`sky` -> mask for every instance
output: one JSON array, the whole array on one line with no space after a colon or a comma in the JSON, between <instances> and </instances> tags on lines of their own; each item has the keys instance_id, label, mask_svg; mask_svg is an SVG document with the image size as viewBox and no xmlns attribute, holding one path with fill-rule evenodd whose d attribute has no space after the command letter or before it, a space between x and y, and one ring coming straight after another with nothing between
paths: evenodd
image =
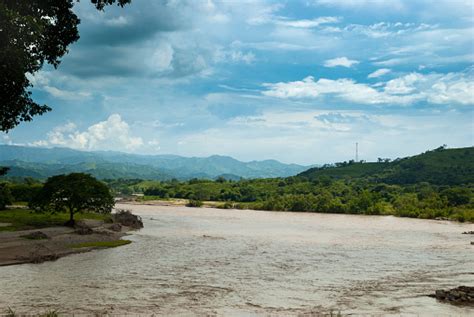
<instances>
[{"instance_id":1,"label":"sky","mask_svg":"<svg viewBox=\"0 0 474 317\"><path fill-rule=\"evenodd\" d=\"M74 10L80 18L80 40L73 44L58 69L47 66L31 77L33 98L52 107L53 111L19 126L7 134L0 134L0 142L43 147L69 147L81 150L110 150L141 154L176 154L186 156L228 155L243 161L274 159L287 163L320 164L354 159L355 143L359 143L359 158L370 162L380 157L394 158L417 154L446 144L450 147L474 146L474 1L382 0L224 1L158 1L132 0L131 4L123 8L112 6L99 13L87 0L76 3Z\"/></svg>"}]
</instances>

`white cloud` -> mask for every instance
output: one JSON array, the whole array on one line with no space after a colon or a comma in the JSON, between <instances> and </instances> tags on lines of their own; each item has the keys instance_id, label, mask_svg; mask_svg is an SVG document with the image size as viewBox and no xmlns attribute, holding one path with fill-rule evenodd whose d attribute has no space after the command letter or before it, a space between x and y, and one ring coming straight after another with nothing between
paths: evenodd
<instances>
[{"instance_id":1,"label":"white cloud","mask_svg":"<svg viewBox=\"0 0 474 317\"><path fill-rule=\"evenodd\" d=\"M91 97L91 93L78 90L70 90L57 88L54 84L54 82L59 83L65 79L60 76L53 77L55 76L51 72L47 71L39 71L33 75L27 74L28 79L35 89L43 90L50 94L50 95L59 99L66 100L83 100Z\"/></svg>"},{"instance_id":2,"label":"white cloud","mask_svg":"<svg viewBox=\"0 0 474 317\"><path fill-rule=\"evenodd\" d=\"M119 17L115 17L108 19L107 18L104 22L105 25L109 26L118 27L122 27L127 25L131 23L130 22L126 17L122 16L117 16Z\"/></svg>"},{"instance_id":3,"label":"white cloud","mask_svg":"<svg viewBox=\"0 0 474 317\"><path fill-rule=\"evenodd\" d=\"M337 7L345 9L364 8L379 9L383 8L387 9L404 10L405 6L402 0L389 0L391 1L383 0L315 0L313 3L317 5L332 7Z\"/></svg>"},{"instance_id":4,"label":"white cloud","mask_svg":"<svg viewBox=\"0 0 474 317\"><path fill-rule=\"evenodd\" d=\"M417 90L417 87L414 85L426 80L426 77L419 73L413 73L388 81L385 86L384 92L393 95L405 95L413 92Z\"/></svg>"},{"instance_id":5,"label":"white cloud","mask_svg":"<svg viewBox=\"0 0 474 317\"><path fill-rule=\"evenodd\" d=\"M214 58L216 62L227 62L240 63L251 64L255 62L256 61L256 57L254 53L249 51L250 52L244 52L240 50L236 49L227 50L221 49L216 51L215 58Z\"/></svg>"},{"instance_id":6,"label":"white cloud","mask_svg":"<svg viewBox=\"0 0 474 317\"><path fill-rule=\"evenodd\" d=\"M425 75L418 73L411 73L406 75L375 86L370 86L364 83L358 83L351 79L339 79L335 80L322 78L317 80L310 76L300 81L263 84L268 90L262 92L263 95L279 98L310 99L319 98L328 95L332 95L350 102L361 104L393 104L406 105L421 101L436 104L448 104L453 103L467 105L474 104L474 82L469 73L431 74Z\"/></svg>"},{"instance_id":7,"label":"white cloud","mask_svg":"<svg viewBox=\"0 0 474 317\"><path fill-rule=\"evenodd\" d=\"M349 68L353 65L355 65L359 63L359 61L349 59L346 57L337 57L339 58L330 59L325 61L324 66L327 67L333 67L340 66Z\"/></svg>"},{"instance_id":8,"label":"white cloud","mask_svg":"<svg viewBox=\"0 0 474 317\"><path fill-rule=\"evenodd\" d=\"M312 28L317 27L323 24L338 23L341 19L338 17L328 16L324 16L326 17L320 17L312 19L292 20L286 19L288 18L279 17L272 20L273 23L277 25L298 28Z\"/></svg>"},{"instance_id":9,"label":"white cloud","mask_svg":"<svg viewBox=\"0 0 474 317\"><path fill-rule=\"evenodd\" d=\"M91 93L87 92L79 91L71 91L57 88L53 86L43 86L42 89L43 90L47 92L51 95L59 99L68 100L82 100L91 97Z\"/></svg>"},{"instance_id":10,"label":"white cloud","mask_svg":"<svg viewBox=\"0 0 474 317\"><path fill-rule=\"evenodd\" d=\"M432 92L428 97L428 101L433 103L440 104L444 104L453 102L466 105L470 104L474 104L474 82L472 76L468 78L455 73L451 73L444 76L438 81L433 84L432 88Z\"/></svg>"},{"instance_id":11,"label":"white cloud","mask_svg":"<svg viewBox=\"0 0 474 317\"><path fill-rule=\"evenodd\" d=\"M70 122L55 128L47 134L47 140L41 140L31 143L37 146L61 146L85 150L115 150L130 151L141 147L144 143L141 137L132 137L129 126L118 114L113 114L105 121L99 122L90 126L84 131L79 131L74 123Z\"/></svg>"},{"instance_id":12,"label":"white cloud","mask_svg":"<svg viewBox=\"0 0 474 317\"><path fill-rule=\"evenodd\" d=\"M357 83L351 79L342 79L334 80L322 78L316 81L313 77L309 76L301 81L290 82L286 83L264 84L269 90L263 92L264 95L280 98L317 98L326 95L334 95L351 102L362 104L382 104L386 103L407 104L412 103L418 96L404 96L390 95L379 91L365 84Z\"/></svg>"},{"instance_id":13,"label":"white cloud","mask_svg":"<svg viewBox=\"0 0 474 317\"><path fill-rule=\"evenodd\" d=\"M368 75L368 78L377 78L385 75L391 72L391 70L387 68L382 68L375 71Z\"/></svg>"},{"instance_id":14,"label":"white cloud","mask_svg":"<svg viewBox=\"0 0 474 317\"><path fill-rule=\"evenodd\" d=\"M161 43L152 55L151 64L154 70L161 72L174 69L173 68L172 63L173 59L174 51L172 47L169 43Z\"/></svg>"},{"instance_id":15,"label":"white cloud","mask_svg":"<svg viewBox=\"0 0 474 317\"><path fill-rule=\"evenodd\" d=\"M37 140L39 141L35 141L27 144L30 146L37 147L47 147L49 145L48 141L44 140Z\"/></svg>"},{"instance_id":16,"label":"white cloud","mask_svg":"<svg viewBox=\"0 0 474 317\"><path fill-rule=\"evenodd\" d=\"M409 34L414 34L419 33L423 31L435 29L437 28L437 25L432 25L424 23L417 24L415 23L387 22L380 22L373 24L369 25L353 24L347 25L344 29L346 32L359 34L364 35L370 38L377 39L389 37L399 36Z\"/></svg>"}]
</instances>

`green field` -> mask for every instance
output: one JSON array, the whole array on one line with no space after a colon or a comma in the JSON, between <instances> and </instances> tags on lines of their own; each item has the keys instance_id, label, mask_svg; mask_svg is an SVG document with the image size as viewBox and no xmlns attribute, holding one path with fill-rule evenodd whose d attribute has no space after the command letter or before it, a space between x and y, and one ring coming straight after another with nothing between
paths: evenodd
<instances>
[{"instance_id":1,"label":"green field","mask_svg":"<svg viewBox=\"0 0 474 317\"><path fill-rule=\"evenodd\" d=\"M0 227L0 231L11 231L24 230L57 226L62 226L69 218L69 213L57 213L53 214L49 213L37 213L33 211L25 209L9 209L0 211L0 223L8 223L12 225ZM102 220L107 222L111 220L111 216L102 214L92 213L79 213L75 215L75 220L88 219Z\"/></svg>"},{"instance_id":2,"label":"green field","mask_svg":"<svg viewBox=\"0 0 474 317\"><path fill-rule=\"evenodd\" d=\"M71 245L70 247L73 248L85 248L89 247L102 248L111 248L126 245L131 243L131 241L129 240L116 240L112 241L105 241L91 242L87 242L76 244Z\"/></svg>"}]
</instances>

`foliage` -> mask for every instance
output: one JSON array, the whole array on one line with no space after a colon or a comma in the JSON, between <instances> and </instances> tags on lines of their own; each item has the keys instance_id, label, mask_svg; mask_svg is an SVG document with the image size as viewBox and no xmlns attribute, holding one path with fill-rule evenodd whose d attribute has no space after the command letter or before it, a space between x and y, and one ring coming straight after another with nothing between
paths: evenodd
<instances>
[{"instance_id":1,"label":"foliage","mask_svg":"<svg viewBox=\"0 0 474 317\"><path fill-rule=\"evenodd\" d=\"M10 168L8 167L0 167L0 176L6 175L8 172Z\"/></svg>"},{"instance_id":2,"label":"foliage","mask_svg":"<svg viewBox=\"0 0 474 317\"><path fill-rule=\"evenodd\" d=\"M13 183L8 185L9 188L11 192L13 199L14 202L26 202L28 203L32 201L34 197L38 194L43 186L42 184L38 183L29 184L27 183Z\"/></svg>"},{"instance_id":3,"label":"foliage","mask_svg":"<svg viewBox=\"0 0 474 317\"><path fill-rule=\"evenodd\" d=\"M71 245L70 247L73 248L83 248L87 247L104 248L111 248L129 244L132 242L129 240L115 240L113 241L103 241L91 242L87 242L76 244Z\"/></svg>"},{"instance_id":4,"label":"foliage","mask_svg":"<svg viewBox=\"0 0 474 317\"><path fill-rule=\"evenodd\" d=\"M99 213L110 213L114 205L114 200L107 186L90 175L81 173L73 173L66 175L61 175L50 177L38 193L33 199L30 204L31 207L43 211L50 211L55 212L68 211L70 215L68 225L74 225L74 214L79 212L88 211Z\"/></svg>"},{"instance_id":5,"label":"foliage","mask_svg":"<svg viewBox=\"0 0 474 317\"><path fill-rule=\"evenodd\" d=\"M203 206L203 202L199 200L191 200L185 205L188 207L201 207Z\"/></svg>"},{"instance_id":6,"label":"foliage","mask_svg":"<svg viewBox=\"0 0 474 317\"><path fill-rule=\"evenodd\" d=\"M1 0L0 5L0 74L0 98L1 102L0 121L0 131L9 131L22 121L30 121L34 116L42 114L52 109L45 105L39 105L31 99L31 92L27 89L32 86L27 74L33 74L42 68L43 64L47 62L55 67L59 65L61 57L68 52L68 46L79 39L77 26L81 22L73 11L74 0L51 0L47 1L37 0L22 1L10 0ZM106 5L117 2L121 6L131 1L127 0L93 0L91 1L100 11Z\"/></svg>"},{"instance_id":7,"label":"foliage","mask_svg":"<svg viewBox=\"0 0 474 317\"><path fill-rule=\"evenodd\" d=\"M0 183L0 210L2 210L6 208L6 206L11 204L13 200L9 186L5 183Z\"/></svg>"},{"instance_id":8,"label":"foliage","mask_svg":"<svg viewBox=\"0 0 474 317\"><path fill-rule=\"evenodd\" d=\"M311 180L301 177L246 180L236 182L224 182L204 180L193 180L186 182L146 182L145 195L151 192L154 196L144 196L145 201L148 197L155 199L192 199L205 193L209 200L224 202L216 207L225 209L238 208L244 208L268 210L342 213L377 215L394 215L406 217L431 218L448 218L469 221L474 221L474 197L473 188L469 185L460 186L434 185L425 182L409 185L397 185L372 182L365 178L334 179L326 178Z\"/></svg>"}]
</instances>

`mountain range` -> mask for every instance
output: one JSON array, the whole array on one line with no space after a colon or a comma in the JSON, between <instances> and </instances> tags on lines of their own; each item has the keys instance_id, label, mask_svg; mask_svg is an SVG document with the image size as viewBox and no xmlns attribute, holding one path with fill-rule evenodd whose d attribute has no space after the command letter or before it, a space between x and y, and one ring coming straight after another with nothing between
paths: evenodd
<instances>
[{"instance_id":1,"label":"mountain range","mask_svg":"<svg viewBox=\"0 0 474 317\"><path fill-rule=\"evenodd\" d=\"M223 177L227 179L285 177L295 175L304 171L311 167L294 164L285 164L275 160L270 160L243 162L228 156L215 155L208 157L185 157L174 155L142 155L108 151L87 152L64 148L46 148L6 145L0 145L0 166L6 166L11 167L7 177L30 177L42 179L55 175L73 172L85 172L101 179L134 178L158 180L177 179L183 180L195 178L201 178L214 179L218 177Z\"/></svg>"}]
</instances>

